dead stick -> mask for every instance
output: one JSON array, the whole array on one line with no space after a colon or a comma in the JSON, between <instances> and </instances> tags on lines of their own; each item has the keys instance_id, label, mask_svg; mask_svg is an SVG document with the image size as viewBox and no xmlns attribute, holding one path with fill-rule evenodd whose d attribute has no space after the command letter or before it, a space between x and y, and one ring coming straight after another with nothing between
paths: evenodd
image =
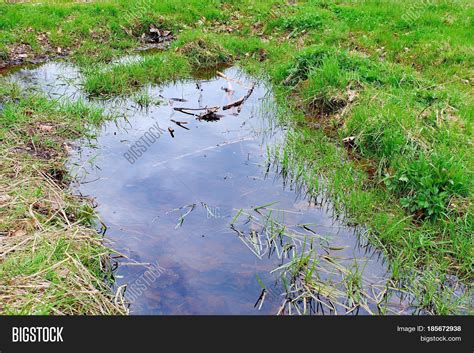
<instances>
[{"instance_id":1,"label":"dead stick","mask_svg":"<svg viewBox=\"0 0 474 353\"><path fill-rule=\"evenodd\" d=\"M172 119L170 119L171 121L182 128L186 129L187 130L191 130L187 127L182 125L183 124L187 124L187 122L184 122L176 121Z\"/></svg>"},{"instance_id":2,"label":"dead stick","mask_svg":"<svg viewBox=\"0 0 474 353\"><path fill-rule=\"evenodd\" d=\"M176 111L182 112L182 113L194 116L197 116L197 114L193 113L183 110L183 108L175 107L176 108L172 108Z\"/></svg>"},{"instance_id":3,"label":"dead stick","mask_svg":"<svg viewBox=\"0 0 474 353\"><path fill-rule=\"evenodd\" d=\"M239 99L226 105L224 105L222 109L225 110L227 110L233 107L239 106L240 105L244 102L245 96L244 96Z\"/></svg>"},{"instance_id":4,"label":"dead stick","mask_svg":"<svg viewBox=\"0 0 474 353\"><path fill-rule=\"evenodd\" d=\"M170 119L171 121L177 124L188 124L188 122L186 121L177 121L173 119Z\"/></svg>"},{"instance_id":5,"label":"dead stick","mask_svg":"<svg viewBox=\"0 0 474 353\"><path fill-rule=\"evenodd\" d=\"M223 106L222 110L227 110L233 107L236 107L241 105L249 98L253 91L255 87L255 83L254 83L247 93L246 95L235 101Z\"/></svg>"},{"instance_id":6,"label":"dead stick","mask_svg":"<svg viewBox=\"0 0 474 353\"><path fill-rule=\"evenodd\" d=\"M195 108L177 107L172 108L177 111L182 111L184 110L191 111L210 110L216 110L216 111L220 108L217 106L213 107L211 107Z\"/></svg>"}]
</instances>

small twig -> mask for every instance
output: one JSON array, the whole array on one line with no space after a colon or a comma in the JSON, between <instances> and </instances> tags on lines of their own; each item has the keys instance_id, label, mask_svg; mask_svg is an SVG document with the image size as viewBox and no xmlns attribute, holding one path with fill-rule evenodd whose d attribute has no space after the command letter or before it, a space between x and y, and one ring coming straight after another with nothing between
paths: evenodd
<instances>
[{"instance_id":1,"label":"small twig","mask_svg":"<svg viewBox=\"0 0 474 353\"><path fill-rule=\"evenodd\" d=\"M187 130L191 130L188 127L184 126L183 125L183 124L187 124L189 122L176 121L172 119L169 120L182 128L186 129Z\"/></svg>"},{"instance_id":2,"label":"small twig","mask_svg":"<svg viewBox=\"0 0 474 353\"><path fill-rule=\"evenodd\" d=\"M218 106L212 107L206 107L208 106L201 108L193 108L179 107L175 107L172 109L179 111L184 110L193 111L210 110L216 110L216 112L219 108Z\"/></svg>"},{"instance_id":3,"label":"small twig","mask_svg":"<svg viewBox=\"0 0 474 353\"><path fill-rule=\"evenodd\" d=\"M207 113L212 112L216 113L219 109L218 105L214 107L210 107L196 108L176 107L172 108L176 111L182 112L182 113L194 116L198 116L198 117L202 115L202 113L200 114L192 113L192 111L200 111L205 110L206 112Z\"/></svg>"}]
</instances>

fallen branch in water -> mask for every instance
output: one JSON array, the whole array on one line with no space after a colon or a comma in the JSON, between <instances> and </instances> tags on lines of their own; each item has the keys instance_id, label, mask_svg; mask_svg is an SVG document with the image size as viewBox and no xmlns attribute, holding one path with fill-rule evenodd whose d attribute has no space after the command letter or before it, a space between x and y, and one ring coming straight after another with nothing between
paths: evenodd
<instances>
[{"instance_id":1,"label":"fallen branch in water","mask_svg":"<svg viewBox=\"0 0 474 353\"><path fill-rule=\"evenodd\" d=\"M198 120L206 120L208 121L219 120L221 116L216 114L216 112L221 108L217 106L213 107L196 108L176 107L172 108L176 111L182 112L182 113L194 116L196 116ZM204 112L199 113L195 113L192 111L203 111L204 109ZM187 128L183 126L182 126L180 127Z\"/></svg>"},{"instance_id":2,"label":"fallen branch in water","mask_svg":"<svg viewBox=\"0 0 474 353\"><path fill-rule=\"evenodd\" d=\"M189 122L182 121L178 121L171 119L169 120L182 128L186 129L187 130L191 130L188 127L184 126L183 125L183 124L187 124Z\"/></svg>"},{"instance_id":3,"label":"fallen branch in water","mask_svg":"<svg viewBox=\"0 0 474 353\"><path fill-rule=\"evenodd\" d=\"M233 107L236 107L241 105L244 101L244 97L241 97L241 98L224 106L223 105L223 110L227 110Z\"/></svg>"},{"instance_id":4,"label":"fallen branch in water","mask_svg":"<svg viewBox=\"0 0 474 353\"><path fill-rule=\"evenodd\" d=\"M251 87L249 89L246 95L235 101L223 106L222 110L227 110L231 108L241 106L250 96L252 94L255 87L255 83L253 83Z\"/></svg>"},{"instance_id":5,"label":"fallen branch in water","mask_svg":"<svg viewBox=\"0 0 474 353\"><path fill-rule=\"evenodd\" d=\"M189 110L191 109L184 108L174 107L173 109L176 111L182 112L182 113L194 116L198 115L197 114L190 112L189 112L185 110Z\"/></svg>"},{"instance_id":6,"label":"fallen branch in water","mask_svg":"<svg viewBox=\"0 0 474 353\"><path fill-rule=\"evenodd\" d=\"M205 120L210 121L219 120L222 115L219 115L215 113L218 111L218 107L214 107L214 108L207 109L206 112L199 114L197 119L200 120Z\"/></svg>"},{"instance_id":7,"label":"fallen branch in water","mask_svg":"<svg viewBox=\"0 0 474 353\"><path fill-rule=\"evenodd\" d=\"M197 108L178 107L176 107L172 108L176 111L179 111L185 113L193 115L197 115L193 113L188 112L191 111L197 111L208 110L212 110L216 111L220 109L219 108L218 106L213 107L209 107L205 106L207 107Z\"/></svg>"},{"instance_id":8,"label":"fallen branch in water","mask_svg":"<svg viewBox=\"0 0 474 353\"><path fill-rule=\"evenodd\" d=\"M172 108L176 111L182 112L182 113L190 115L195 116L200 120L219 120L220 116L215 114L220 108L221 107L216 106L214 107L195 108L177 107ZM198 114L192 112L194 111L201 111L204 110L206 111Z\"/></svg>"}]
</instances>

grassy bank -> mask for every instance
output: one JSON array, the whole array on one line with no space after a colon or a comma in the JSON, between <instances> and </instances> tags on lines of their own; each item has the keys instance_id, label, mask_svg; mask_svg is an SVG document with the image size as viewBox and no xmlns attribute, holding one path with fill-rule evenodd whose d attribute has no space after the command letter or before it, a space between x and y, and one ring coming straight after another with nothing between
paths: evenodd
<instances>
[{"instance_id":1,"label":"grassy bank","mask_svg":"<svg viewBox=\"0 0 474 353\"><path fill-rule=\"evenodd\" d=\"M59 3L37 6L28 4L0 5L0 57L7 62L67 54L83 68L85 90L93 96L131 94L147 83L158 83L188 75L192 70L218 64L235 62L272 83L280 106L282 122L290 126L286 144L272 151L271 157L281 163L284 174L304 183L312 194L325 192L349 222L366 226L370 240L388 256L394 279L409 283L418 298L419 305L434 313L450 314L457 311L458 302L451 300L452 288L448 285L453 275L465 283L472 283L473 249L473 186L472 121L474 116L473 73L472 5L467 1L347 1L299 1L292 5L282 1L207 1L145 1L134 5L124 1L112 1L83 4ZM147 55L143 60L109 66L111 60L153 41L150 37L153 29L171 32L173 37L166 51ZM2 112L2 123L24 129L32 123L29 114L5 113L35 103L21 100ZM3 149L14 146L11 138L2 140ZM16 93L12 91L3 95L11 98ZM55 117L62 124L65 115ZM67 127L64 131L80 131ZM52 165L48 159L44 167Z\"/></svg>"},{"instance_id":2,"label":"grassy bank","mask_svg":"<svg viewBox=\"0 0 474 353\"><path fill-rule=\"evenodd\" d=\"M6 314L126 314L126 308L116 303L110 289L111 279L109 259L110 251L102 243L102 239L91 226L94 219L94 214L90 201L73 196L67 190L69 179L63 163L68 155L68 140L88 133L87 124L97 124L103 119L102 112L79 102L59 104L34 93L21 92L18 87L2 82L0 93L3 107L0 116L0 153L1 157L0 196L1 241L0 246L0 295L1 299L0 312Z\"/></svg>"}]
</instances>

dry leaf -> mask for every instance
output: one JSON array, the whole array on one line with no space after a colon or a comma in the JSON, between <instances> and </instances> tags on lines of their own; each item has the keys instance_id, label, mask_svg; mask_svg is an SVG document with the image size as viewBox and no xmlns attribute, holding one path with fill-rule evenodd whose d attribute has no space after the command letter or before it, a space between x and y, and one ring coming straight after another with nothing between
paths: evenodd
<instances>
[{"instance_id":1,"label":"dry leaf","mask_svg":"<svg viewBox=\"0 0 474 353\"><path fill-rule=\"evenodd\" d=\"M7 194L4 195L0 195L0 204L6 203L7 202L11 200L13 198Z\"/></svg>"},{"instance_id":2,"label":"dry leaf","mask_svg":"<svg viewBox=\"0 0 474 353\"><path fill-rule=\"evenodd\" d=\"M39 129L42 131L48 132L52 131L53 127L52 125L45 125L41 124L43 125L39 125Z\"/></svg>"},{"instance_id":3,"label":"dry leaf","mask_svg":"<svg viewBox=\"0 0 474 353\"><path fill-rule=\"evenodd\" d=\"M12 235L15 236L20 236L18 237L24 236L28 233L23 229L19 229L15 231L14 231Z\"/></svg>"}]
</instances>

